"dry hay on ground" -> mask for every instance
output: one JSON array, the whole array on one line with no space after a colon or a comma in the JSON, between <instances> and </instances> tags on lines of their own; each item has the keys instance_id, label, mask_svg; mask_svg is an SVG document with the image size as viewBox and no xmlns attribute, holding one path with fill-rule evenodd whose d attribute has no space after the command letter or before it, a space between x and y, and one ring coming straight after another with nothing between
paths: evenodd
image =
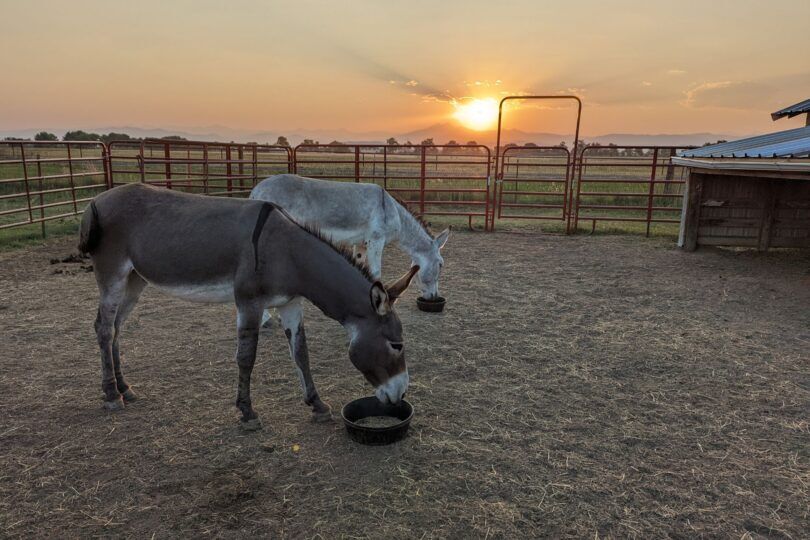
<instances>
[{"instance_id":1,"label":"dry hay on ground","mask_svg":"<svg viewBox=\"0 0 810 540\"><path fill-rule=\"evenodd\" d=\"M409 438L390 447L361 447L347 439L341 424L310 424L279 327L263 333L252 395L266 429L253 435L239 432L235 407L234 310L232 306L188 304L147 289L121 340L130 379L143 399L116 415L101 411L99 361L92 328L97 294L92 276L75 263L48 263L71 253L73 240L0 255L0 412L0 536L218 536L429 538L697 536L800 538L810 529L808 410L810 406L810 258L806 252L757 253L714 250L684 253L661 241L626 237L590 237L457 233L448 242L443 290L449 302L443 315L418 313L412 290L399 305L413 385L408 396L417 409ZM370 391L347 360L343 329L308 306L307 321L314 375L321 394L335 408ZM387 252L386 271L389 276L405 271L407 259Z\"/></svg>"}]
</instances>

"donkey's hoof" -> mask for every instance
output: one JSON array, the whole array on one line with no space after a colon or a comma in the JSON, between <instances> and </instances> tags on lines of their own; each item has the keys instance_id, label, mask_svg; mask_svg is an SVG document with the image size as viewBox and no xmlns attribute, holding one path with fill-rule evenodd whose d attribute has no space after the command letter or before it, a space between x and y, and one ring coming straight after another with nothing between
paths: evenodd
<instances>
[{"instance_id":1,"label":"donkey's hoof","mask_svg":"<svg viewBox=\"0 0 810 540\"><path fill-rule=\"evenodd\" d=\"M128 389L122 393L123 398L126 403L131 403L136 401L139 399L137 395L130 389Z\"/></svg>"},{"instance_id":2,"label":"donkey's hoof","mask_svg":"<svg viewBox=\"0 0 810 540\"><path fill-rule=\"evenodd\" d=\"M124 409L125 405L123 400L120 395L116 400L110 401L104 401L104 409L108 411L116 411Z\"/></svg>"},{"instance_id":3,"label":"donkey's hoof","mask_svg":"<svg viewBox=\"0 0 810 540\"><path fill-rule=\"evenodd\" d=\"M257 418L253 418L248 420L240 420L240 427L243 431L250 432L256 431L262 429L261 421Z\"/></svg>"},{"instance_id":4,"label":"donkey's hoof","mask_svg":"<svg viewBox=\"0 0 810 540\"><path fill-rule=\"evenodd\" d=\"M333 421L335 419L332 415L331 409L328 408L324 411L312 411L312 421L315 423L324 423Z\"/></svg>"}]
</instances>

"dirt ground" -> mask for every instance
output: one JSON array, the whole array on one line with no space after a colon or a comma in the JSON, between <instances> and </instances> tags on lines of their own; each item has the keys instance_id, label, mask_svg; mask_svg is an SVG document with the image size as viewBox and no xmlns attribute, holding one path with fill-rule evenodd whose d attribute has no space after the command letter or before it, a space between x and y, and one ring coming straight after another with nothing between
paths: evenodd
<instances>
[{"instance_id":1,"label":"dirt ground","mask_svg":"<svg viewBox=\"0 0 810 540\"><path fill-rule=\"evenodd\" d=\"M49 263L73 252L74 238L0 256L0 537L210 537L339 538L730 537L801 538L810 528L810 252L768 253L710 249L685 254L661 239L455 232L448 243L442 289L449 302L443 315L417 312L413 290L397 306L406 331L406 351L412 383L408 396L417 410L408 439L388 447L362 447L348 440L341 423L311 424L280 328L263 331L253 387L254 404L266 428L246 435L237 426L234 307L190 304L147 289L121 340L128 378L142 398L119 413L105 413L101 408L100 363L92 327L97 296L93 275L76 263ZM339 325L307 306L307 327L314 376L322 396L337 412L344 403L371 391L348 361L345 335ZM391 251L385 260L388 277L406 270L409 261Z\"/></svg>"}]
</instances>

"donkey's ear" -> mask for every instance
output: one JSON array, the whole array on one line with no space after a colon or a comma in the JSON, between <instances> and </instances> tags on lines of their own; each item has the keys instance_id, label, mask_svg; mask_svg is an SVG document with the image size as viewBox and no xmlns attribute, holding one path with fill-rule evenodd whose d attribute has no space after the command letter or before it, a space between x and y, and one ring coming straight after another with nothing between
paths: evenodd
<instances>
[{"instance_id":1,"label":"donkey's ear","mask_svg":"<svg viewBox=\"0 0 810 540\"><path fill-rule=\"evenodd\" d=\"M389 300L389 296L384 287L378 280L372 286L370 290L370 298L372 307L378 315L383 316L389 313L391 309L391 304Z\"/></svg>"},{"instance_id":2,"label":"donkey's ear","mask_svg":"<svg viewBox=\"0 0 810 540\"><path fill-rule=\"evenodd\" d=\"M413 265L407 273L398 279L386 285L386 289L391 303L393 304L409 286L412 280L420 268L418 265Z\"/></svg>"},{"instance_id":3,"label":"donkey's ear","mask_svg":"<svg viewBox=\"0 0 810 540\"><path fill-rule=\"evenodd\" d=\"M437 245L438 249L442 249L449 237L450 232L450 228L447 228L438 234L434 240L434 243Z\"/></svg>"}]
</instances>

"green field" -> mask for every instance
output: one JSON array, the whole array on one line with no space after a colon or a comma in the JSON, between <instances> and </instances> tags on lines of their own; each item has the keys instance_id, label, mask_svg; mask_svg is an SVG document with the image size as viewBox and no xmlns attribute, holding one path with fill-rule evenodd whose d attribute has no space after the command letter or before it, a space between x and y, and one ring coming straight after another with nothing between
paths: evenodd
<instances>
[{"instance_id":1,"label":"green field","mask_svg":"<svg viewBox=\"0 0 810 540\"><path fill-rule=\"evenodd\" d=\"M297 174L350 182L377 182L417 211L425 211L426 219L437 227L446 225L467 226L469 213L476 228L483 227L488 194L491 209L496 187L503 205L495 223L498 229L539 229L551 232L565 232L563 205L566 182L566 157L557 150L508 153L503 168L503 182L487 181L495 176L493 160L483 151L450 154L429 149L423 153L418 149L385 150L369 147L356 152L353 148L299 149L296 159ZM104 170L100 148L71 148L72 160L68 163L66 147L25 145L25 168L19 145L0 145L0 250L34 242L46 235L74 234L78 219L66 215L80 213L89 199L103 190ZM140 143L112 144L110 152L111 177L115 185L144 181L191 192L225 196L246 196L257 180L289 170L288 154L281 149L219 144L208 147L173 145L167 151L162 143L145 144L142 160ZM590 156L580 171L570 175L569 184L581 183L579 231L603 233L647 233L646 218L678 220L685 171L661 162L655 169L656 182L650 195L651 157ZM677 234L677 223L654 223L649 234L671 236ZM424 177L425 198L419 198Z\"/></svg>"},{"instance_id":2,"label":"green field","mask_svg":"<svg viewBox=\"0 0 810 540\"><path fill-rule=\"evenodd\" d=\"M81 212L89 200L105 189L105 174L100 147L83 148L78 145L72 147L69 162L66 148L47 145L26 145L23 153L18 145L0 144L0 249L8 249L38 241L48 235L61 235L75 232L77 223L76 214Z\"/></svg>"}]
</instances>

